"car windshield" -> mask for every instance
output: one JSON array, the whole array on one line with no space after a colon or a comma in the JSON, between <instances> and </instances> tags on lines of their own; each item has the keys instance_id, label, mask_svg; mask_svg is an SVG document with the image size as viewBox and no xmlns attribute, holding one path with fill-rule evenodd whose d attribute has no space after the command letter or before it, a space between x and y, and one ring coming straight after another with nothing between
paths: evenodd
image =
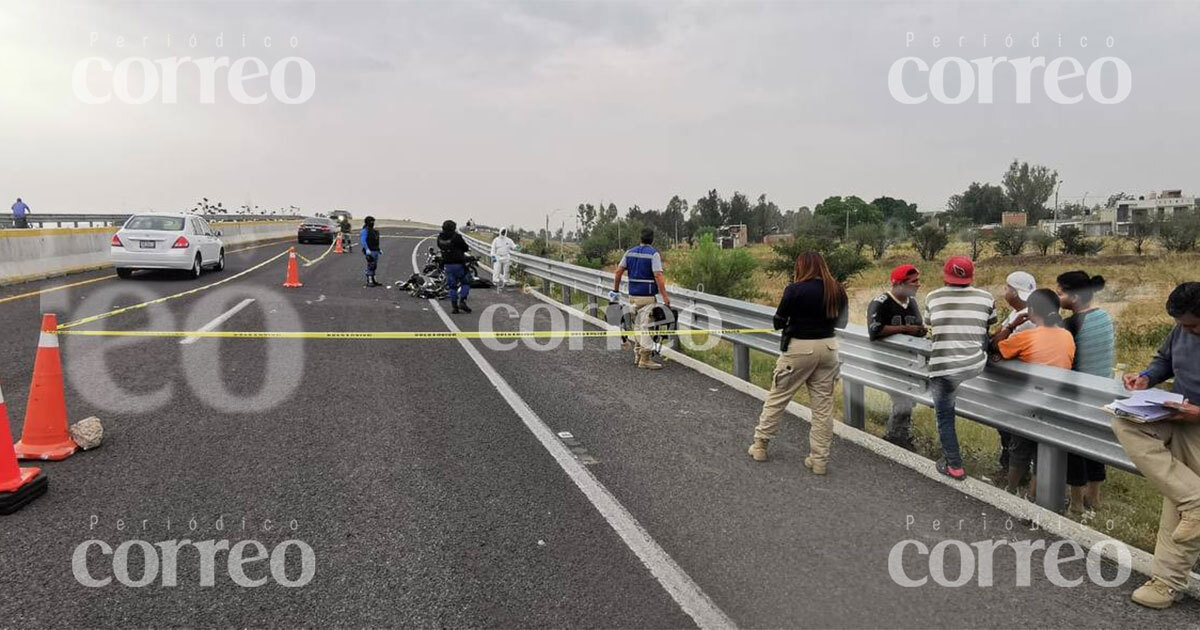
<instances>
[{"instance_id":1,"label":"car windshield","mask_svg":"<svg viewBox=\"0 0 1200 630\"><path fill-rule=\"evenodd\" d=\"M125 229L168 231L182 231L184 227L184 219L181 217L159 216L135 216L130 219L125 226Z\"/></svg>"}]
</instances>

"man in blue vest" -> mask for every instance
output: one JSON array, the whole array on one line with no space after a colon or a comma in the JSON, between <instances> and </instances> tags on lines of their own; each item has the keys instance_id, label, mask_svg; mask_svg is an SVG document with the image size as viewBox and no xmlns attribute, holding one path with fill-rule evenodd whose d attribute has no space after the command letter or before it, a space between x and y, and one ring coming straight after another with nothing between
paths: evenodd
<instances>
[{"instance_id":1,"label":"man in blue vest","mask_svg":"<svg viewBox=\"0 0 1200 630\"><path fill-rule=\"evenodd\" d=\"M622 277L628 272L630 304L635 311L635 330L640 331L648 330L657 300L656 296L661 295L664 305L669 307L670 303L665 284L662 261L659 252L651 246L654 238L653 229L647 228L641 231L641 244L632 248L626 252L616 270L613 291L610 295L610 301L619 295ZM638 334L635 346L636 367L651 370L661 369L662 365L652 361L652 343L649 334Z\"/></svg>"}]
</instances>

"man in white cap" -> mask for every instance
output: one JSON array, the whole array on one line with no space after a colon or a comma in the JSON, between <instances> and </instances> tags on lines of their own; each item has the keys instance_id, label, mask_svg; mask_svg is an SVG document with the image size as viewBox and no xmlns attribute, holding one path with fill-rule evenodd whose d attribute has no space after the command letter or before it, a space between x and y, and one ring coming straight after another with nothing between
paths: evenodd
<instances>
[{"instance_id":1,"label":"man in white cap","mask_svg":"<svg viewBox=\"0 0 1200 630\"><path fill-rule=\"evenodd\" d=\"M1036 279L1026 271L1016 271L1009 274L1006 279L1006 290L1004 298L1012 310L1002 325L1002 329L1008 330L1010 334L1037 327L1027 317L1027 299L1037 288ZM1000 467L999 478L1004 479L1008 469L1011 436L1006 431L999 431L1001 446L999 461ZM1023 321L1016 323L1019 317Z\"/></svg>"}]
</instances>

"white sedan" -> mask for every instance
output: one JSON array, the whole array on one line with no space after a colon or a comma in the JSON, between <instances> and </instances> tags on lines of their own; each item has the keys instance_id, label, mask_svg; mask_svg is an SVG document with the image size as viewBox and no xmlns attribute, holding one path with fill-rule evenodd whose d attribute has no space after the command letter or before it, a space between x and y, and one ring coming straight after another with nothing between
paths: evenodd
<instances>
[{"instance_id":1,"label":"white sedan","mask_svg":"<svg viewBox=\"0 0 1200 630\"><path fill-rule=\"evenodd\" d=\"M187 270L192 278L198 278L205 267L223 271L225 264L225 246L220 237L220 231L215 230L201 217L184 213L157 213L131 216L111 240L110 257L120 278L129 278L136 269L172 269Z\"/></svg>"}]
</instances>

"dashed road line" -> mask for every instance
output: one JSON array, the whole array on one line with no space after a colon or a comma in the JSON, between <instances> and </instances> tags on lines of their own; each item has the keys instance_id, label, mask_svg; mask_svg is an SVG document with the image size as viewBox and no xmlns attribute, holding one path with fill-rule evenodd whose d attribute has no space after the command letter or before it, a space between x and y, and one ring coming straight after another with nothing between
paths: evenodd
<instances>
[{"instance_id":1,"label":"dashed road line","mask_svg":"<svg viewBox=\"0 0 1200 630\"><path fill-rule=\"evenodd\" d=\"M211 331L225 322L238 312L255 301L253 298L247 298L232 308L212 320L199 329L199 332L207 332ZM180 344L185 345L192 344L203 337L198 336L190 336L181 340Z\"/></svg>"}]
</instances>

